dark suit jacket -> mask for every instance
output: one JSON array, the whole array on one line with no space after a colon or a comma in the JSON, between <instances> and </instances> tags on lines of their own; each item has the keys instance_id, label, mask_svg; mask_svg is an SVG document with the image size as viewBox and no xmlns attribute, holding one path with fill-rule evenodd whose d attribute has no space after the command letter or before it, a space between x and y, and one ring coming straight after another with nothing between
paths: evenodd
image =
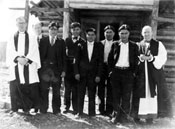
<instances>
[{"instance_id":1,"label":"dark suit jacket","mask_svg":"<svg viewBox=\"0 0 175 129\"><path fill-rule=\"evenodd\" d=\"M87 43L81 44L78 46L78 50L76 55L75 68L74 66L75 70L75 74L80 74L81 77L85 77L88 74L92 75L92 77L101 76L102 69L103 65L103 45L100 43L94 42L94 46L92 54L91 60L90 62L88 56Z\"/></svg>"},{"instance_id":2,"label":"dark suit jacket","mask_svg":"<svg viewBox=\"0 0 175 129\"><path fill-rule=\"evenodd\" d=\"M64 40L59 38L56 39L54 47L57 49L56 54L55 52L56 58L56 63L55 61L56 70L53 71L53 70L47 68L48 64L47 59L48 49L50 44L49 37L50 36L45 36L47 37L43 37L40 42L39 46L41 62L41 74L44 74L49 77L50 75L51 79L54 74L52 73L54 73L58 75L58 73L61 74L61 72L65 72L66 70L66 49ZM48 77L47 80L49 80ZM47 72L48 71L50 72Z\"/></svg>"},{"instance_id":3,"label":"dark suit jacket","mask_svg":"<svg viewBox=\"0 0 175 129\"><path fill-rule=\"evenodd\" d=\"M80 37L75 43L72 41L72 37L68 37L70 38L66 38L65 42L66 44L66 62L67 66L66 71L67 69L66 74L66 78L68 78L70 80L75 80L74 75L75 75L74 73L74 69L75 57L77 52L78 46L78 44L84 44L85 42L85 40L84 39Z\"/></svg>"},{"instance_id":4,"label":"dark suit jacket","mask_svg":"<svg viewBox=\"0 0 175 129\"><path fill-rule=\"evenodd\" d=\"M134 42L130 41L129 42L129 63L130 67L129 69L134 73L138 72L137 71L138 63L139 60L138 59L138 47ZM111 72L118 60L120 52L120 44L119 46L120 41L116 41L112 46L111 50L109 54L108 58L109 72Z\"/></svg>"}]
</instances>

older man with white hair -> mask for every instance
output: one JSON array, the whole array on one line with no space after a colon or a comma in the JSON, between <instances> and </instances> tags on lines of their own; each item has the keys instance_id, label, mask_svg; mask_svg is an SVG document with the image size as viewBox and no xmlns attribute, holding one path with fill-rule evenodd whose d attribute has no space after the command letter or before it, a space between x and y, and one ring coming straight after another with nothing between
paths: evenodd
<instances>
[{"instance_id":1,"label":"older man with white hair","mask_svg":"<svg viewBox=\"0 0 175 129\"><path fill-rule=\"evenodd\" d=\"M7 63L9 67L10 71L10 75L9 79L10 83L11 106L12 113L13 112L17 112L19 108L20 109L23 109L24 112L28 114L30 109L34 107L35 108L39 108L38 84L39 80L38 74L38 70L41 66L40 65L40 59L38 47L37 42L37 40L26 31L26 27L27 25L26 21L24 17L19 17L16 19L16 23L18 30L10 39L10 40L7 45Z\"/></svg>"},{"instance_id":2,"label":"older man with white hair","mask_svg":"<svg viewBox=\"0 0 175 129\"><path fill-rule=\"evenodd\" d=\"M167 52L162 42L157 40L153 39L152 34L153 36L152 28L149 26L144 26L142 30L142 32L143 40L139 43L138 44L140 53L139 58L140 62L139 63L138 73L137 77L136 86L134 87L133 96L133 107L132 111L136 113L134 117L138 120L137 118L145 118L147 121L149 123L153 121L153 118L160 117L167 115L165 111L167 111L167 108L165 103L164 100L167 99L167 93L165 85L165 79L163 71L163 66L165 65L167 58Z\"/></svg>"}]
</instances>

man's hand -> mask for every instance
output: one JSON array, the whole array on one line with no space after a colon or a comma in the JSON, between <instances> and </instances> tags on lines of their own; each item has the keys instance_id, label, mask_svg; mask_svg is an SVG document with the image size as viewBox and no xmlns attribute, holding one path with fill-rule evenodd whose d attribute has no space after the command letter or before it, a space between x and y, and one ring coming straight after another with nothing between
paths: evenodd
<instances>
[{"instance_id":1,"label":"man's hand","mask_svg":"<svg viewBox=\"0 0 175 129\"><path fill-rule=\"evenodd\" d=\"M95 82L98 83L100 82L100 77L97 76L95 79Z\"/></svg>"},{"instance_id":2,"label":"man's hand","mask_svg":"<svg viewBox=\"0 0 175 129\"><path fill-rule=\"evenodd\" d=\"M21 65L26 65L28 63L28 59L27 59L23 57L18 57L17 60Z\"/></svg>"},{"instance_id":3,"label":"man's hand","mask_svg":"<svg viewBox=\"0 0 175 129\"><path fill-rule=\"evenodd\" d=\"M76 80L80 81L80 74L76 74L75 77Z\"/></svg>"},{"instance_id":4,"label":"man's hand","mask_svg":"<svg viewBox=\"0 0 175 129\"><path fill-rule=\"evenodd\" d=\"M66 73L64 72L62 72L61 76L63 79L66 75Z\"/></svg>"},{"instance_id":5,"label":"man's hand","mask_svg":"<svg viewBox=\"0 0 175 129\"><path fill-rule=\"evenodd\" d=\"M152 56L152 55L147 56L143 55L139 57L141 58L139 59L146 61L151 60Z\"/></svg>"}]
</instances>

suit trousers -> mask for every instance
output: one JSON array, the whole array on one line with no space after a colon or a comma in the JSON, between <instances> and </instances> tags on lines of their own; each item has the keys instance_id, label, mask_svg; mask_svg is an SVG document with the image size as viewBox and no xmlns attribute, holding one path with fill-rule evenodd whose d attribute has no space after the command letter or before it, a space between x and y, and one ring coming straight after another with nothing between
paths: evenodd
<instances>
[{"instance_id":1,"label":"suit trousers","mask_svg":"<svg viewBox=\"0 0 175 129\"><path fill-rule=\"evenodd\" d=\"M40 85L40 92L42 93L40 93L42 101L41 105L41 109L39 110L43 113L46 113L48 109L49 103L49 92L50 88L49 88L51 85L52 89L52 105L53 113L55 114L60 112L61 102L60 92L61 82L61 76L58 80L60 81L56 82L47 82L43 80L41 80Z\"/></svg>"},{"instance_id":2,"label":"suit trousers","mask_svg":"<svg viewBox=\"0 0 175 129\"><path fill-rule=\"evenodd\" d=\"M112 92L112 87L110 83L110 79L108 75L109 75L108 72L108 68L107 64L104 64L103 67L103 72L101 78L101 80L98 86L98 96L100 100L99 108L99 112L102 114L106 113L107 114L112 114L113 110L113 106L112 101L113 103L112 97L113 99Z\"/></svg>"},{"instance_id":3,"label":"suit trousers","mask_svg":"<svg viewBox=\"0 0 175 129\"><path fill-rule=\"evenodd\" d=\"M76 101L78 101L77 97L78 99L77 89L77 85L78 85L76 80L75 79L73 75L72 78L73 79L65 78L65 90L64 99L64 103L66 107L65 108L66 110L70 110L69 109L71 105L71 101L72 103L72 105L73 111L77 112L77 106L78 102Z\"/></svg>"},{"instance_id":4,"label":"suit trousers","mask_svg":"<svg viewBox=\"0 0 175 129\"><path fill-rule=\"evenodd\" d=\"M95 114L95 101L96 89L96 85L94 76L93 76L90 74L87 75L82 77L80 74L81 78L78 86L78 111L79 115L82 115L83 113L84 104L84 100L86 92L86 87L88 91L88 97L89 101L88 106L88 112L89 116L95 116L96 112Z\"/></svg>"},{"instance_id":5,"label":"suit trousers","mask_svg":"<svg viewBox=\"0 0 175 129\"><path fill-rule=\"evenodd\" d=\"M130 104L132 88L134 84L134 77L132 72L128 69L123 69L125 70L114 68L111 75L111 82L113 94L113 104L114 112L118 112L121 116L126 117L130 112Z\"/></svg>"}]
</instances>

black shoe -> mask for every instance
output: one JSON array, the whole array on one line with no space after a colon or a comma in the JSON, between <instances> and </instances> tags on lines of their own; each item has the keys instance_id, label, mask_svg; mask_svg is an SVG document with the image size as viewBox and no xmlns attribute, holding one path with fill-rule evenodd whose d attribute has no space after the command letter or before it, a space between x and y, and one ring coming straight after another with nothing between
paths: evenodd
<instances>
[{"instance_id":1,"label":"black shoe","mask_svg":"<svg viewBox=\"0 0 175 129\"><path fill-rule=\"evenodd\" d=\"M99 115L101 115L105 116L106 115L104 111L100 112Z\"/></svg>"},{"instance_id":2,"label":"black shoe","mask_svg":"<svg viewBox=\"0 0 175 129\"><path fill-rule=\"evenodd\" d=\"M112 116L111 123L116 124L119 122L119 113L117 112L113 112Z\"/></svg>"},{"instance_id":3,"label":"black shoe","mask_svg":"<svg viewBox=\"0 0 175 129\"><path fill-rule=\"evenodd\" d=\"M33 112L38 113L39 109L38 110L37 108L33 110L35 111Z\"/></svg>"},{"instance_id":4,"label":"black shoe","mask_svg":"<svg viewBox=\"0 0 175 129\"><path fill-rule=\"evenodd\" d=\"M146 119L146 123L149 124L153 124L153 118L148 118L150 119Z\"/></svg>"},{"instance_id":5,"label":"black shoe","mask_svg":"<svg viewBox=\"0 0 175 129\"><path fill-rule=\"evenodd\" d=\"M47 112L47 110L41 110L40 108L40 113L42 114L46 114Z\"/></svg>"},{"instance_id":6,"label":"black shoe","mask_svg":"<svg viewBox=\"0 0 175 129\"><path fill-rule=\"evenodd\" d=\"M77 114L77 111L73 111L72 114L75 115Z\"/></svg>"},{"instance_id":7,"label":"black shoe","mask_svg":"<svg viewBox=\"0 0 175 129\"><path fill-rule=\"evenodd\" d=\"M81 119L85 118L85 115L83 114L78 113L75 115L75 119Z\"/></svg>"},{"instance_id":8,"label":"black shoe","mask_svg":"<svg viewBox=\"0 0 175 129\"><path fill-rule=\"evenodd\" d=\"M140 118L134 118L134 122L136 123L140 123Z\"/></svg>"},{"instance_id":9,"label":"black shoe","mask_svg":"<svg viewBox=\"0 0 175 129\"><path fill-rule=\"evenodd\" d=\"M53 112L54 115L61 115L60 111L55 111L57 112Z\"/></svg>"},{"instance_id":10,"label":"black shoe","mask_svg":"<svg viewBox=\"0 0 175 129\"><path fill-rule=\"evenodd\" d=\"M24 111L24 114L27 115L31 115L29 111Z\"/></svg>"}]
</instances>

